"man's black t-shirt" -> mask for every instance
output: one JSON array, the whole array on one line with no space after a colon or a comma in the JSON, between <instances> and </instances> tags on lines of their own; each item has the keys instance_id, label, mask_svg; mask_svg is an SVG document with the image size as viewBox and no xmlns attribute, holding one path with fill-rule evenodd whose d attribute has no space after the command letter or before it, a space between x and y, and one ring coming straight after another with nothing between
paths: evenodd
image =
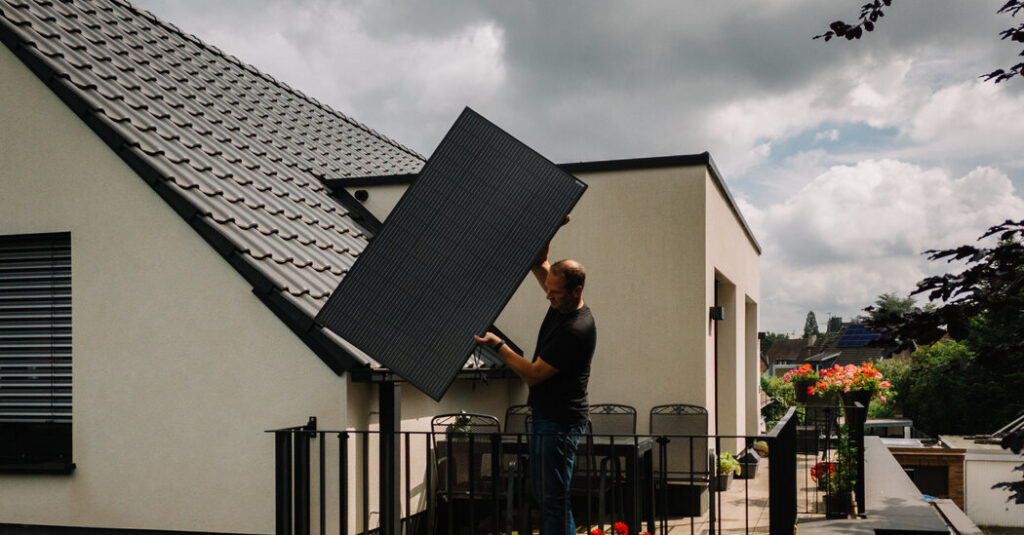
<instances>
[{"instance_id":1,"label":"man's black t-shirt","mask_svg":"<svg viewBox=\"0 0 1024 535\"><path fill-rule=\"evenodd\" d=\"M544 381L530 387L528 403L534 412L549 419L566 425L582 423L587 420L588 414L587 388L592 360L596 344L596 326L588 306L584 305L580 309L564 314L550 307L540 328L534 362L539 357L558 370L556 374Z\"/></svg>"}]
</instances>

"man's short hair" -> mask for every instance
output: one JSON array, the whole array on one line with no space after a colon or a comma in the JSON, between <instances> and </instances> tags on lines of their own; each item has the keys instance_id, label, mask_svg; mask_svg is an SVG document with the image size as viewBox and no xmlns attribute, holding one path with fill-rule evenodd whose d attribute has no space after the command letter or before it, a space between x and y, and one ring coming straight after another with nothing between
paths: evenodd
<instances>
[{"instance_id":1,"label":"man's short hair","mask_svg":"<svg viewBox=\"0 0 1024 535\"><path fill-rule=\"evenodd\" d=\"M563 278L565 282L565 290L570 292L585 285L586 274L582 265L575 261L570 259L563 259L551 265L551 272Z\"/></svg>"}]
</instances>

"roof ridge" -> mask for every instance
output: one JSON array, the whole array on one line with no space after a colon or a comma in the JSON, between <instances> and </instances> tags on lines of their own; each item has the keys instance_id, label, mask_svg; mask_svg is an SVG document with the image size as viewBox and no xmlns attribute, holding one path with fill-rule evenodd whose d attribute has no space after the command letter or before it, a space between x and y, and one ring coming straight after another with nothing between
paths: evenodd
<instances>
[{"instance_id":1,"label":"roof ridge","mask_svg":"<svg viewBox=\"0 0 1024 535\"><path fill-rule=\"evenodd\" d=\"M328 112L351 125L425 161L426 159L423 155L388 136L382 134L359 121L347 115L287 84L245 62L213 45L207 43L194 34L187 33L176 26L161 19L149 11L138 7L126 0L108 0L130 10L151 23L159 25L196 45L211 51L217 55L237 65L250 73L284 89L297 96L314 106Z\"/></svg>"}]
</instances>

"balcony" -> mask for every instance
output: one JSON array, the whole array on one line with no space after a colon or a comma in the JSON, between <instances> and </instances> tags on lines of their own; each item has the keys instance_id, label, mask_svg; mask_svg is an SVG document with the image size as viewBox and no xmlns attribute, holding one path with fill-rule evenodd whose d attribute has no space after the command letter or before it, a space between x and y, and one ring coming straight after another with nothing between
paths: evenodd
<instances>
[{"instance_id":1,"label":"balcony","mask_svg":"<svg viewBox=\"0 0 1024 535\"><path fill-rule=\"evenodd\" d=\"M825 493L810 477L811 466L835 459L837 434L829 423L799 439L796 410L792 408L768 434L760 436L624 435L588 435L581 441L571 499L578 534L596 529L612 534L615 522L625 522L631 533L753 533L794 534L797 523L815 532L870 533L913 528L917 533L949 533L945 525L876 437L863 437L863 425L849 433L858 455L854 510L847 515L825 508ZM280 535L319 533L443 534L470 533L538 533L539 513L527 480L526 434L482 432L449 441L435 433L410 431L395 433L359 430L317 430L313 420L305 426L272 431L276 442L276 533ZM734 479L727 489L718 489L714 452L745 450L760 440L768 445L769 455L759 461L754 478ZM689 444L685 474L672 470L672 442ZM693 460L708 452L707 463ZM858 404L855 409L863 420L864 408ZM452 462L461 456L472 461Z\"/></svg>"}]
</instances>

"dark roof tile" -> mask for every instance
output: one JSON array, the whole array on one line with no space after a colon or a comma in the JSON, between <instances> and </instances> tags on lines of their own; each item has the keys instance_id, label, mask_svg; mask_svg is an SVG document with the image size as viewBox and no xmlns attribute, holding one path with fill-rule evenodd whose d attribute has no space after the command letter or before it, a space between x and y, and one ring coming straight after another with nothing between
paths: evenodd
<instances>
[{"instance_id":1,"label":"dark roof tile","mask_svg":"<svg viewBox=\"0 0 1024 535\"><path fill-rule=\"evenodd\" d=\"M367 243L366 231L319 181L325 178L417 173L424 163L423 157L383 136L144 11L118 0L63 0L55 2L21 2L0 0L0 38L117 152L187 219L198 213L197 230L223 254L234 251L239 260L229 259L248 279L257 272L267 281L256 286L270 286L285 299L264 299L268 303L290 303L307 326Z\"/></svg>"}]
</instances>

